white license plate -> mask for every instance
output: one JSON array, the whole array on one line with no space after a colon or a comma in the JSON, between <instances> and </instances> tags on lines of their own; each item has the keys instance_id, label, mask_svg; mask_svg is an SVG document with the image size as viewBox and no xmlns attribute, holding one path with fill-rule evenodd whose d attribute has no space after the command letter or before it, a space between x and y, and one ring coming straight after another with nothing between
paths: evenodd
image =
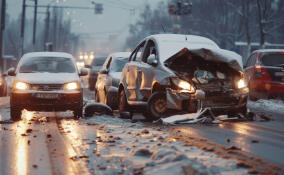
<instances>
[{"instance_id":1,"label":"white license plate","mask_svg":"<svg viewBox=\"0 0 284 175\"><path fill-rule=\"evenodd\" d=\"M275 76L284 76L284 72L275 72Z\"/></svg>"},{"instance_id":2,"label":"white license plate","mask_svg":"<svg viewBox=\"0 0 284 175\"><path fill-rule=\"evenodd\" d=\"M48 94L39 93L35 94L36 99L37 98L46 99L55 99L59 97L59 94Z\"/></svg>"}]
</instances>

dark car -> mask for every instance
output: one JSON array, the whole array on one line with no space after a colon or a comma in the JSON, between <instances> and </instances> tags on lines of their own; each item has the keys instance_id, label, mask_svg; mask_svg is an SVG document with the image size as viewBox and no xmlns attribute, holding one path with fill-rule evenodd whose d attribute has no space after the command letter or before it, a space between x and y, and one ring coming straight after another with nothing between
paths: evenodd
<instances>
[{"instance_id":1,"label":"dark car","mask_svg":"<svg viewBox=\"0 0 284 175\"><path fill-rule=\"evenodd\" d=\"M87 67L90 68L91 68L89 77L88 81L89 85L89 88L90 90L94 90L98 75L98 73L102 67L102 66L104 63L107 57L106 56L103 56L99 57L95 57L92 62L90 66Z\"/></svg>"},{"instance_id":2,"label":"dark car","mask_svg":"<svg viewBox=\"0 0 284 175\"><path fill-rule=\"evenodd\" d=\"M125 111L131 111L141 107L149 120L157 119L166 114L169 109L182 111L195 112L199 109L209 107L217 114L241 113L246 115L247 109L246 105L247 101L248 89L245 84L243 79L242 64L241 56L233 52L221 49L212 41L204 37L189 35L159 34L161 35L153 35L146 38L140 43L132 53L122 72L119 89L119 109L121 114Z\"/></svg>"},{"instance_id":3,"label":"dark car","mask_svg":"<svg viewBox=\"0 0 284 175\"><path fill-rule=\"evenodd\" d=\"M250 99L254 101L260 98L273 98L279 96L283 98L284 94L284 49L264 49L262 50L257 50L253 52L247 60L245 67L245 76L250 91L249 94Z\"/></svg>"},{"instance_id":4,"label":"dark car","mask_svg":"<svg viewBox=\"0 0 284 175\"><path fill-rule=\"evenodd\" d=\"M33 111L60 111L73 110L75 119L81 117L83 113L83 95L81 82L79 76L87 75L87 70L83 68L79 74L74 59L71 54L55 52L36 52L23 55L16 69L10 69L8 73L9 75L14 77L10 98L11 116L12 120L21 120L21 111L25 109Z\"/></svg>"},{"instance_id":5,"label":"dark car","mask_svg":"<svg viewBox=\"0 0 284 175\"><path fill-rule=\"evenodd\" d=\"M118 87L122 70L124 66L127 62L129 58L130 54L130 52L117 52L119 53L114 53L109 55L107 59L103 65L101 70L99 73L95 88L95 100L98 102L106 104L112 108L112 109L116 109L118 104Z\"/></svg>"}]
</instances>

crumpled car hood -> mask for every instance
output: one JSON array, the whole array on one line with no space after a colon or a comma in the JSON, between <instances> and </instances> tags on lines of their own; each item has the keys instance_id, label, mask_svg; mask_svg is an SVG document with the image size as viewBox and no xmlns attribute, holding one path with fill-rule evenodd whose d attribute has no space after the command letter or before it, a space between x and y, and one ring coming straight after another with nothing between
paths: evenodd
<instances>
[{"instance_id":1,"label":"crumpled car hood","mask_svg":"<svg viewBox=\"0 0 284 175\"><path fill-rule=\"evenodd\" d=\"M234 52L227 50L216 48L195 48L187 49L189 48L184 48L182 49L174 55L167 59L164 63L167 65L171 65L175 60L180 58L183 55L189 53L202 57L205 60L210 61L214 61L223 63L227 63L229 67L237 71L243 71L243 65L241 56Z\"/></svg>"}]
</instances>

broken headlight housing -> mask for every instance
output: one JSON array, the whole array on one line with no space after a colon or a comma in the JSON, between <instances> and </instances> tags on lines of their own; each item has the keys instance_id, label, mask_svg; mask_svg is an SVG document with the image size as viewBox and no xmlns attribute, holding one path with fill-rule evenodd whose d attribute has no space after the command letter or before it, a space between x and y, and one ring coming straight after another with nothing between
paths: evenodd
<instances>
[{"instance_id":1,"label":"broken headlight housing","mask_svg":"<svg viewBox=\"0 0 284 175\"><path fill-rule=\"evenodd\" d=\"M237 88L240 89L247 87L247 85L244 79L239 79L241 80L238 80L237 84Z\"/></svg>"},{"instance_id":2,"label":"broken headlight housing","mask_svg":"<svg viewBox=\"0 0 284 175\"><path fill-rule=\"evenodd\" d=\"M188 82L178 78L171 78L171 81L174 86L178 89L183 90L185 92L190 93L194 93L195 91L195 87L194 89L193 85Z\"/></svg>"}]
</instances>

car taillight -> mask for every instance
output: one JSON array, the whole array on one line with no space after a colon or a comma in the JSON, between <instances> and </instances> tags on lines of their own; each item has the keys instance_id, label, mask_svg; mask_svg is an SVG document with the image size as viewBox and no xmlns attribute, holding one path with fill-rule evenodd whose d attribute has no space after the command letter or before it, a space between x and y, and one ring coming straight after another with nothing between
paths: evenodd
<instances>
[{"instance_id":1,"label":"car taillight","mask_svg":"<svg viewBox=\"0 0 284 175\"><path fill-rule=\"evenodd\" d=\"M255 78L261 79L264 80L271 80L270 76L266 69L264 67L257 65L254 67L255 73Z\"/></svg>"}]
</instances>

